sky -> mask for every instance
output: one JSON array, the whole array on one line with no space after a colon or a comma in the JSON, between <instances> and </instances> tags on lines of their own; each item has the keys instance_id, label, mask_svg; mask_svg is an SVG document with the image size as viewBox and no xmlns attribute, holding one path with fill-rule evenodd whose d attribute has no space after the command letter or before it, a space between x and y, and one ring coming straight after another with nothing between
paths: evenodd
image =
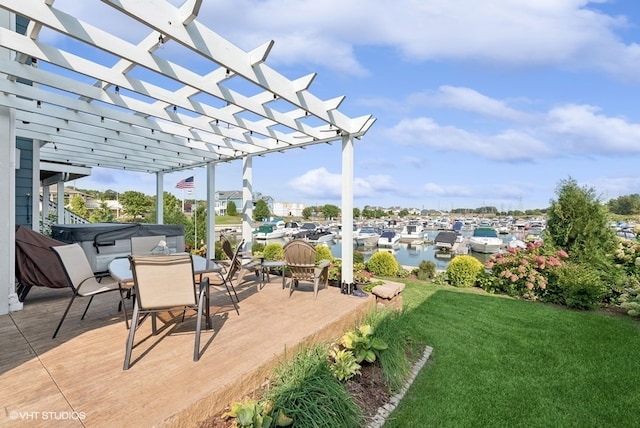
<instances>
[{"instance_id":1,"label":"sky","mask_svg":"<svg viewBox=\"0 0 640 428\"><path fill-rule=\"evenodd\" d=\"M354 185L354 207L374 206L445 210L493 206L502 211L547 208L562 181L573 178L582 186L593 188L602 201L640 192L640 3L635 0L393 0L204 0L197 20L247 52L271 39L276 42L265 64L291 79L318 72L309 91L323 99L346 96L340 110L351 118L371 114L377 121L363 138L355 142ZM341 146L339 142L257 157L253 162L253 189L280 202L310 205L341 204ZM92 176L75 181L77 188L118 191L135 190L155 195L155 176L94 168ZM216 190L240 190L242 186L242 162L238 161L216 166ZM164 189L182 197L175 185L179 180L195 175L195 197L205 199L205 169L201 168L164 175ZM55 5L89 22L119 19L117 14L95 14L89 2L58 0Z\"/></svg>"}]
</instances>

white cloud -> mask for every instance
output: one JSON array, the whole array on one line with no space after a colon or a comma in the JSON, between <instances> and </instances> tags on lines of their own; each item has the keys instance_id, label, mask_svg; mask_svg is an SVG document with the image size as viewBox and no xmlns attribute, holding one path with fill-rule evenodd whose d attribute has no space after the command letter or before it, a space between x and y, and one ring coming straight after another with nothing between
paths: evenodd
<instances>
[{"instance_id":1,"label":"white cloud","mask_svg":"<svg viewBox=\"0 0 640 428\"><path fill-rule=\"evenodd\" d=\"M309 171L300 176L293 179L289 182L289 186L302 195L309 198L336 200L340 200L342 192L342 175L337 173L331 173L325 168L318 168ZM370 198L376 195L397 191L391 176L381 174L379 175L371 175L361 178L354 178L353 182L354 198Z\"/></svg>"},{"instance_id":2,"label":"white cloud","mask_svg":"<svg viewBox=\"0 0 640 428\"><path fill-rule=\"evenodd\" d=\"M413 94L408 97L407 102L412 105L429 105L439 107L447 107L467 111L485 116L512 121L523 121L531 119L529 114L517 110L509 106L507 101L495 99L481 93L476 90L469 88L444 85L439 87L437 91L424 92Z\"/></svg>"},{"instance_id":3,"label":"white cloud","mask_svg":"<svg viewBox=\"0 0 640 428\"><path fill-rule=\"evenodd\" d=\"M640 62L640 47L635 44L625 44L615 32L629 25L624 17L610 16L596 10L595 5L601 1L577 0L541 0L535 1L489 0L471 8L468 0L434 0L426 1L404 0L325 0L321 2L304 2L292 0L242 0L231 2L210 0L203 4L199 19L235 43L250 49L270 39L277 41L269 60L279 62L300 62L320 65L360 75L365 72L355 56L354 46L378 46L395 48L409 61L454 60L464 61L473 60L517 66L552 65L568 69L587 67L635 79Z\"/></svg>"},{"instance_id":4,"label":"white cloud","mask_svg":"<svg viewBox=\"0 0 640 428\"><path fill-rule=\"evenodd\" d=\"M397 143L422 147L428 147L443 151L474 153L488 159L518 161L532 161L551 152L545 143L522 131L509 129L493 135L483 135L451 126L441 126L431 119L424 118L404 119L392 128L384 131L385 135Z\"/></svg>"},{"instance_id":5,"label":"white cloud","mask_svg":"<svg viewBox=\"0 0 640 428\"><path fill-rule=\"evenodd\" d=\"M428 183L423 186L424 191L429 194L446 197L464 197L471 196L473 193L469 187L457 185L442 185L434 183Z\"/></svg>"},{"instance_id":6,"label":"white cloud","mask_svg":"<svg viewBox=\"0 0 640 428\"><path fill-rule=\"evenodd\" d=\"M600 114L600 109L594 106L586 105L565 105L552 109L548 114L548 130L556 134L559 142L576 154L600 154L605 155L636 154L640 153L640 124L631 123L620 117L610 117Z\"/></svg>"}]
</instances>

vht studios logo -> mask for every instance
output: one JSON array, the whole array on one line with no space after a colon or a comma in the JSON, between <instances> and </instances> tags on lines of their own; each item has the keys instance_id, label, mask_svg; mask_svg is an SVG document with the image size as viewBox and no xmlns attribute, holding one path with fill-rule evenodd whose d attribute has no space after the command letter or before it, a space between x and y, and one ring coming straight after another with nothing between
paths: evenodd
<instances>
[{"instance_id":1,"label":"vht studios logo","mask_svg":"<svg viewBox=\"0 0 640 428\"><path fill-rule=\"evenodd\" d=\"M12 411L8 413L11 420L84 420L86 416L84 412L52 411Z\"/></svg>"}]
</instances>

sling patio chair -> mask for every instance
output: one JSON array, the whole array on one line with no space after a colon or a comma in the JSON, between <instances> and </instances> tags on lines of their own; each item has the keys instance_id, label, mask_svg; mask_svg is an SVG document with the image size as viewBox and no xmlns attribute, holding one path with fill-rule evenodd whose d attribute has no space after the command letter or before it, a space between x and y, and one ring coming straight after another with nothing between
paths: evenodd
<instances>
[{"instance_id":1,"label":"sling patio chair","mask_svg":"<svg viewBox=\"0 0 640 428\"><path fill-rule=\"evenodd\" d=\"M239 242L235 251L233 249L230 241L226 236L222 235L220 237L221 247L223 252L227 258L230 265L233 261L235 271L233 275L237 274L236 285L241 285L245 279L246 274L254 273L258 278L262 270L261 260L253 258L250 252L244 251L244 247L245 243L244 239ZM225 264L225 260L220 263ZM233 276L229 278L233 281Z\"/></svg>"},{"instance_id":2,"label":"sling patio chair","mask_svg":"<svg viewBox=\"0 0 640 428\"><path fill-rule=\"evenodd\" d=\"M209 285L208 278L203 278L200 284L197 295L192 257L188 254L170 255L130 256L136 294L132 323L127 340L123 370L129 370L135 334L149 314L152 315L152 329L154 336L157 332L154 315L160 312L168 312L175 310L182 312L183 320L185 310L193 310L197 312L196 331L193 357L193 361L198 361L204 304L209 305L207 289Z\"/></svg>"},{"instance_id":3,"label":"sling patio chair","mask_svg":"<svg viewBox=\"0 0 640 428\"><path fill-rule=\"evenodd\" d=\"M135 236L131 237L131 255L140 255L163 254L165 249L169 249L166 245L166 236L162 235L158 235L154 236Z\"/></svg>"},{"instance_id":4,"label":"sling patio chair","mask_svg":"<svg viewBox=\"0 0 640 428\"><path fill-rule=\"evenodd\" d=\"M323 260L318 264L316 264L316 250L314 246L304 240L298 239L294 239L283 246L285 264L289 274L289 297L298 285L299 281L307 281L313 283L314 291L314 299L317 298L318 291L321 281L326 289L328 282L328 272L330 264L330 260Z\"/></svg>"},{"instance_id":5,"label":"sling patio chair","mask_svg":"<svg viewBox=\"0 0 640 428\"><path fill-rule=\"evenodd\" d=\"M101 275L95 275L84 251L78 243L64 245L50 247L57 256L67 277L69 285L73 292L73 295L52 337L56 337L76 297L90 297L81 319L84 319L88 309L93 300L94 296L100 294L112 291L120 291L120 302L124 308L124 304L122 290L117 282L112 277L107 274ZM125 308L125 320L127 316Z\"/></svg>"}]
</instances>

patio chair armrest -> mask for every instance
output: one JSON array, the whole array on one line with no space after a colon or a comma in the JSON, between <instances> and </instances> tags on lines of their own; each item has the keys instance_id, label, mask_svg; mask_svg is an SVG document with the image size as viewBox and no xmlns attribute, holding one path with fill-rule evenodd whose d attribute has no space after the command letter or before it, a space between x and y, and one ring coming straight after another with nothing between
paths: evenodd
<instances>
[{"instance_id":1,"label":"patio chair armrest","mask_svg":"<svg viewBox=\"0 0 640 428\"><path fill-rule=\"evenodd\" d=\"M206 290L209 286L209 278L205 276L201 281L200 283L199 298L200 299L202 298Z\"/></svg>"},{"instance_id":2,"label":"patio chair armrest","mask_svg":"<svg viewBox=\"0 0 640 428\"><path fill-rule=\"evenodd\" d=\"M331 262L328 260L323 260L316 266L319 268L323 269L330 266Z\"/></svg>"}]
</instances>

